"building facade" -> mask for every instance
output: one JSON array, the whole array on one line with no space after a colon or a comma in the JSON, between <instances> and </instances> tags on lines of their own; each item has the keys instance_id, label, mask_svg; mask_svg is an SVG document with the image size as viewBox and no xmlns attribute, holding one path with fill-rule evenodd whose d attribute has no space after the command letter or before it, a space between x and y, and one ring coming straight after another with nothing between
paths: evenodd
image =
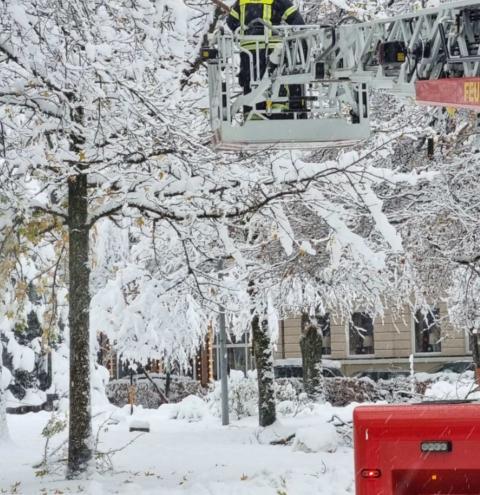
<instances>
[{"instance_id":1,"label":"building facade","mask_svg":"<svg viewBox=\"0 0 480 495\"><path fill-rule=\"evenodd\" d=\"M453 329L448 322L446 307L441 305L439 307L433 306L426 315L418 311L414 313L407 307L396 313L388 312L381 318L372 319L368 314L360 312L353 314L349 322L340 321L327 315L316 318L323 335L323 357L330 360L338 361L344 374L350 376L358 372L369 370L410 370L410 356L413 356L414 371L419 372L431 372L444 363L455 361L471 360L470 342L467 335ZM206 385L213 380L220 380L220 347L211 327L205 340L191 366L191 376ZM301 359L300 341L302 333L300 317L285 320L280 322L279 337L275 347L275 360L294 359ZM245 372L255 366L251 336L245 335L238 339L232 338L227 344L227 366L229 371L233 369ZM123 366L117 355L108 345L108 339L100 340L101 355L98 360L110 370L112 378L120 378L129 370ZM162 372L161 362L154 362L148 368L154 372Z\"/></svg>"},{"instance_id":2,"label":"building facade","mask_svg":"<svg viewBox=\"0 0 480 495\"><path fill-rule=\"evenodd\" d=\"M383 318L372 319L365 313L356 313L352 315L352 322L347 323L329 318L322 319L324 357L340 362L345 376L369 369L410 369L410 356L413 355L414 368L416 372L425 371L432 371L443 363L454 361L471 359L470 343L467 335L453 329L446 318L446 307L440 305L440 307L432 307L426 315L418 311L414 313L408 308L396 313L386 313ZM301 318L292 318L281 323L279 339L276 352L276 359L300 358Z\"/></svg>"}]
</instances>

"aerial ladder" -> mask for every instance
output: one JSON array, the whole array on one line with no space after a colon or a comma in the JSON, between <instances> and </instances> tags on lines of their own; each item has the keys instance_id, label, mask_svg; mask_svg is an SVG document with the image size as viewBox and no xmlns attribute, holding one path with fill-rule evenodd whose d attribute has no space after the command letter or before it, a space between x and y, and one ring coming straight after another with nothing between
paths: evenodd
<instances>
[{"instance_id":1,"label":"aerial ladder","mask_svg":"<svg viewBox=\"0 0 480 495\"><path fill-rule=\"evenodd\" d=\"M343 146L356 143L370 136L369 96L372 90L382 90L388 94L411 98L420 104L473 109L480 112L480 1L464 0L393 17L361 22L348 17L336 25L273 26L260 19L256 21L263 24L263 35L247 36L221 28L209 36L209 44L202 52L208 64L210 115L214 146L220 150L256 150L268 148L294 149ZM238 81L241 52L250 59L250 92L245 95ZM286 89L294 85L301 86L300 104L292 105L292 98ZM260 56L269 56L265 73L260 72ZM250 47L267 45L266 52ZM268 43L274 37L276 45L269 50ZM244 49L247 41L250 50Z\"/></svg>"}]
</instances>

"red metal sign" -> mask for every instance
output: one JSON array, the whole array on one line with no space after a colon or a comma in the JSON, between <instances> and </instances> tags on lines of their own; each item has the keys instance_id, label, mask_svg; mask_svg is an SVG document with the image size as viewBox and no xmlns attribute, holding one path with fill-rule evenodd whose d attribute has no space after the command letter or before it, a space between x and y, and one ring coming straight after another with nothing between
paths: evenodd
<instances>
[{"instance_id":1,"label":"red metal sign","mask_svg":"<svg viewBox=\"0 0 480 495\"><path fill-rule=\"evenodd\" d=\"M464 404L427 404L362 406L356 408L354 412L354 437L356 481L356 495L423 495L427 494L444 495L480 495L480 463L478 455L480 451L480 403Z\"/></svg>"},{"instance_id":2,"label":"red metal sign","mask_svg":"<svg viewBox=\"0 0 480 495\"><path fill-rule=\"evenodd\" d=\"M480 78L475 77L469 78L449 78L434 80L418 81L415 83L416 91L416 99L418 103L438 106L464 108L480 111Z\"/></svg>"}]
</instances>

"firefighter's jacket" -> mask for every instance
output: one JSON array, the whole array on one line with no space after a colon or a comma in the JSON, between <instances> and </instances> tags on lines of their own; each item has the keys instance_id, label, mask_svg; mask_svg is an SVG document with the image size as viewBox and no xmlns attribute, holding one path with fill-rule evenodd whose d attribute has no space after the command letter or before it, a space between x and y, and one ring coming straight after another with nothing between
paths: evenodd
<instances>
[{"instance_id":1,"label":"firefighter's jacket","mask_svg":"<svg viewBox=\"0 0 480 495\"><path fill-rule=\"evenodd\" d=\"M306 24L298 10L290 0L237 0L229 13L227 20L227 25L232 31L236 31L240 26L240 35L254 35L263 34L264 30L264 26L258 25L249 27L249 24L256 19L262 19L274 25L279 25L283 22L293 25L301 25Z\"/></svg>"}]
</instances>

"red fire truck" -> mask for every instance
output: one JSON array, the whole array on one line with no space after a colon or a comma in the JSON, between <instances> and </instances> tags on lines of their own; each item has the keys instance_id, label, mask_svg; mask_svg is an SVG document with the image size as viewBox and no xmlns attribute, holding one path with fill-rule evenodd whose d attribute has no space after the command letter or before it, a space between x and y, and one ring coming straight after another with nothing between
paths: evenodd
<instances>
[{"instance_id":1,"label":"red fire truck","mask_svg":"<svg viewBox=\"0 0 480 495\"><path fill-rule=\"evenodd\" d=\"M463 495L480 494L480 403L464 401L442 401L403 405L358 406L354 412L354 431L356 486L356 495Z\"/></svg>"}]
</instances>

